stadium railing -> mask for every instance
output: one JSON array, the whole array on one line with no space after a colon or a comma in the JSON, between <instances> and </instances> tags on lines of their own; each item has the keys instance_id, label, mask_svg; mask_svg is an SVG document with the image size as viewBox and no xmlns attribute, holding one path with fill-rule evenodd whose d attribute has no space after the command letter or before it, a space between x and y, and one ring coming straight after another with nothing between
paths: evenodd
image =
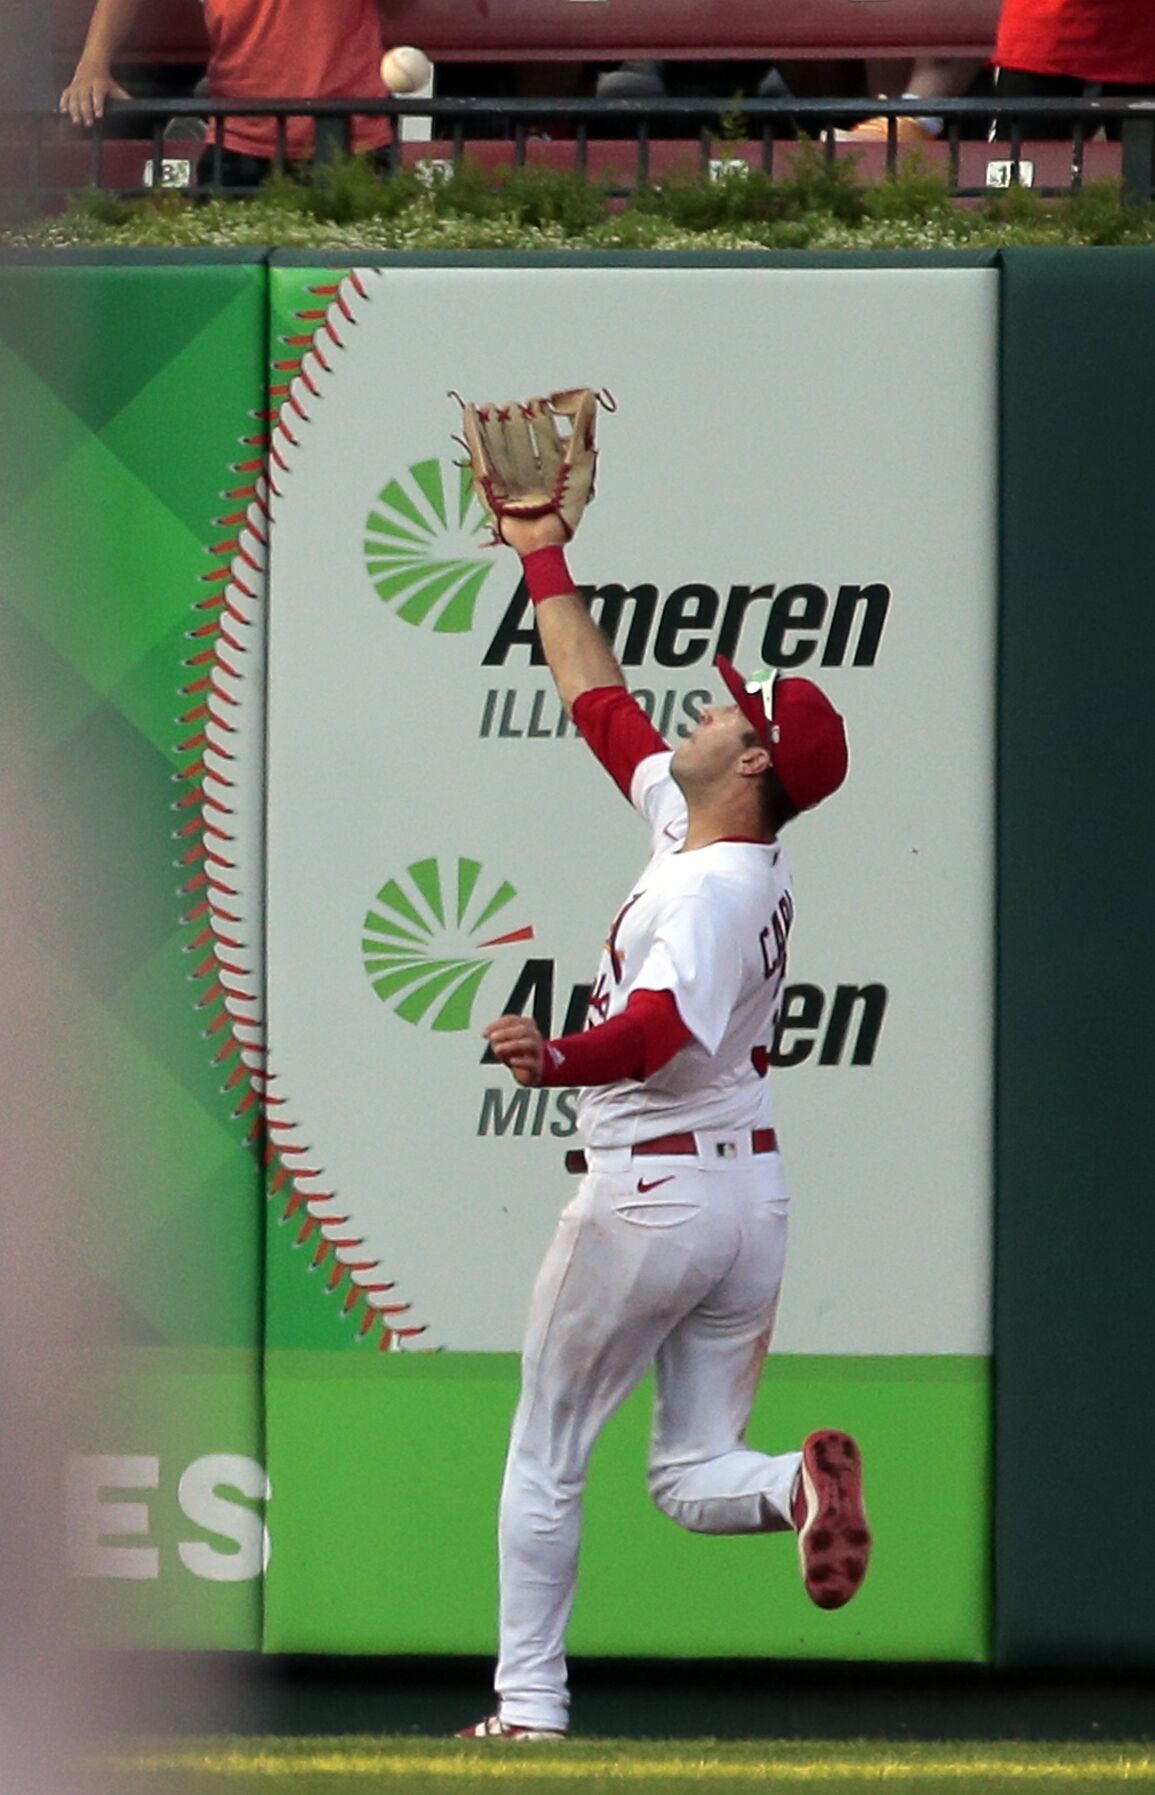
<instances>
[{"instance_id":1,"label":"stadium railing","mask_svg":"<svg viewBox=\"0 0 1155 1795\"><path fill-rule=\"evenodd\" d=\"M942 137L920 146L925 165L940 170L950 194L961 200L979 198L995 185L1031 185L1044 197L1077 191L1085 180L1105 174L1121 175L1127 199L1144 204L1155 198L1155 101L991 98L921 101L758 99L523 100L424 98L414 99L221 101L202 98L113 101L85 139L53 113L9 118L0 151L0 190L51 209L87 185L131 196L194 185L196 160L208 143L208 177L197 193L220 191L220 158L214 155L214 121L257 117L275 120L275 167L286 169L286 125L289 118L308 118L315 124L317 170L348 149L354 117L385 116L395 123L386 174L421 160L456 167L466 154L488 166L552 165L611 182L611 194L620 198L693 155L704 177L726 163L743 162L773 176L803 136L819 143L830 162L853 154L865 179L892 174L906 151L898 142L898 120L934 116L944 119ZM887 142L870 145L840 141L836 133L875 115L891 121ZM428 121L428 141L404 142L404 122ZM126 124L149 135L118 141L117 128ZM1058 123L1063 127L1059 141L1031 135Z\"/></svg>"}]
</instances>

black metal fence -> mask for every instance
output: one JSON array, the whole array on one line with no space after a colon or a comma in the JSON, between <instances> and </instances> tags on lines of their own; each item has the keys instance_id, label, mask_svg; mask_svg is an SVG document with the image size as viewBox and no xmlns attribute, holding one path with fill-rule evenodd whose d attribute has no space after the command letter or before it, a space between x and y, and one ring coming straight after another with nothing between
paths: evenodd
<instances>
[{"instance_id":1,"label":"black metal fence","mask_svg":"<svg viewBox=\"0 0 1155 1795\"><path fill-rule=\"evenodd\" d=\"M1061 139L1071 152L1065 180L1035 188L1046 197L1079 190L1085 180L1089 146L1105 138L1119 147L1117 165L1128 201L1148 204L1155 196L1155 101L1112 99L947 99L920 101L757 99L649 99L525 100L446 98L228 101L201 98L112 101L86 138L53 113L8 120L2 184L48 206L87 185L134 197L162 187L195 187L199 194L256 192L228 178L221 134L227 120L272 119L274 128L269 165L280 172L289 168L288 120L309 119L315 128L314 170L350 149L354 119L386 118L394 125L393 142L377 155L384 179L403 167L402 123L413 118L428 121L432 154L457 167L477 139L508 142L513 167L526 166L532 144L563 141L578 173L591 173L591 147L612 138L618 158L632 146L632 175L616 166L621 197L651 177L654 145L663 139L691 146L704 176L719 158L743 157L772 177L781 143L806 137L820 144L829 163L862 147L839 136L867 117L885 117L889 129L878 171L893 173L907 147L899 142L899 120L937 117L943 121L938 143L927 143L952 195L962 200L980 197L993 185L1030 184L1029 152L1035 141ZM1003 173L998 182L963 179L964 146L985 143ZM139 182L125 184L111 167L126 128L144 153ZM180 181L174 178L168 144L201 141L196 163L183 154ZM85 145L84 168L76 166L76 150Z\"/></svg>"}]
</instances>

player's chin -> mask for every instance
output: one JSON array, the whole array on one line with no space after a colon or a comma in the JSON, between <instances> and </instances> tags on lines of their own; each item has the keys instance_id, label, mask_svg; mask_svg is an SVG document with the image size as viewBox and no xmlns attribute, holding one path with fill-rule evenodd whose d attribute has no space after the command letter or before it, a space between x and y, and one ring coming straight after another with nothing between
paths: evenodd
<instances>
[{"instance_id":1,"label":"player's chin","mask_svg":"<svg viewBox=\"0 0 1155 1795\"><path fill-rule=\"evenodd\" d=\"M692 738L687 738L675 749L670 765L670 775L684 797L688 796L688 784L694 779L697 762L692 745Z\"/></svg>"}]
</instances>

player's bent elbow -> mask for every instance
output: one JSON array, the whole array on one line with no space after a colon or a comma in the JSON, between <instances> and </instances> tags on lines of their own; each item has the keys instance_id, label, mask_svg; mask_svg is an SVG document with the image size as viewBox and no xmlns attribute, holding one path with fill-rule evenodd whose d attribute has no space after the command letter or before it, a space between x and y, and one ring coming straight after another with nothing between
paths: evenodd
<instances>
[{"instance_id":1,"label":"player's bent elbow","mask_svg":"<svg viewBox=\"0 0 1155 1795\"><path fill-rule=\"evenodd\" d=\"M555 670L554 679L561 701L572 721L575 706L586 694L597 691L615 689L625 689L626 683L620 672L613 675L603 669L596 673L560 673Z\"/></svg>"}]
</instances>

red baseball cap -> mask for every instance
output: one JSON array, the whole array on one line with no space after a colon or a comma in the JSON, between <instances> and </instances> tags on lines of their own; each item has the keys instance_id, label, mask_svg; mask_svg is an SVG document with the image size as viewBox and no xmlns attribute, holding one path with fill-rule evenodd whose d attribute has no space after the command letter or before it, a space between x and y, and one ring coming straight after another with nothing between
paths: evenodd
<instances>
[{"instance_id":1,"label":"red baseball cap","mask_svg":"<svg viewBox=\"0 0 1155 1795\"><path fill-rule=\"evenodd\" d=\"M770 753L775 771L790 800L800 811L812 808L840 787L848 770L848 751L844 721L818 686L803 677L782 677L775 669L745 680L726 657L718 655L714 663L730 695Z\"/></svg>"}]
</instances>

